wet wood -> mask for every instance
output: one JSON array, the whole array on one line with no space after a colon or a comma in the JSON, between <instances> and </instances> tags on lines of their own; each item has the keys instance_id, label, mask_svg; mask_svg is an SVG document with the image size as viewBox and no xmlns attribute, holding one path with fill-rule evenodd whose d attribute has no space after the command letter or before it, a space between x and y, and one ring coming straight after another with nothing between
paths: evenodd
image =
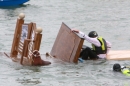
<instances>
[{"instance_id":1,"label":"wet wood","mask_svg":"<svg viewBox=\"0 0 130 86\"><path fill-rule=\"evenodd\" d=\"M19 54L20 56L19 55L20 59L19 57L20 60L21 58L20 63L23 64L24 60L25 59L29 61L26 63L31 63L32 60L31 59L30 52L33 52L33 50L39 50L40 48L41 41L42 37L42 34L36 33L36 23L30 22L32 23L24 23L24 20L20 19L17 19L16 27L15 30L14 37L11 50L10 57L15 61L17 61L18 58L17 58ZM28 47L30 42L34 42L32 44L32 46ZM29 49L31 49L30 51L29 53Z\"/></svg>"},{"instance_id":2,"label":"wet wood","mask_svg":"<svg viewBox=\"0 0 130 86\"><path fill-rule=\"evenodd\" d=\"M78 61L79 55L84 41L85 40L76 34L77 33L72 32L70 28L64 23L62 23L61 27L55 41L50 54L54 57L57 58L62 59L64 61L78 63Z\"/></svg>"},{"instance_id":3,"label":"wet wood","mask_svg":"<svg viewBox=\"0 0 130 86\"><path fill-rule=\"evenodd\" d=\"M130 60L130 50L110 50L107 56L107 60Z\"/></svg>"},{"instance_id":4,"label":"wet wood","mask_svg":"<svg viewBox=\"0 0 130 86\"><path fill-rule=\"evenodd\" d=\"M17 21L14 35L12 46L10 56L12 57L16 57L18 53L16 49L18 45L19 41L22 28L22 24L24 23L24 20L20 19L17 19Z\"/></svg>"}]
</instances>

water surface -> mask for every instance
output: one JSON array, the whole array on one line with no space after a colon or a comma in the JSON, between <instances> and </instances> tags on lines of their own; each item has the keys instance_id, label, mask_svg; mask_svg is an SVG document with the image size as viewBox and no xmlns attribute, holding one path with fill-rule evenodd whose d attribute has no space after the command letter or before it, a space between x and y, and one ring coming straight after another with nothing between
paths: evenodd
<instances>
[{"instance_id":1,"label":"water surface","mask_svg":"<svg viewBox=\"0 0 130 86\"><path fill-rule=\"evenodd\" d=\"M43 27L43 33L42 42L40 50L41 54L45 54L46 52L50 52L58 32L62 23L63 22L67 24L70 28L74 28L82 31L87 34L92 30L97 31L99 35L104 37L104 38L112 43L112 50L129 50L130 38L129 32L130 24L130 1L128 0L72 0L30 0L30 1L21 6L13 7L8 7L0 8L0 16L1 14L0 21L0 52L10 52L12 44L13 36L16 24L16 21L18 17L18 14L22 12L26 14L25 21L26 23L33 22L37 23L37 27ZM23 66L17 63L11 61L10 59L3 55L1 55L0 62L0 67L1 65L0 72L1 72L0 77L0 86L14 86L12 85L19 86L130 86L130 77L125 76L120 73L116 73L112 71L113 64L118 62L122 65L129 65L130 61L86 61L83 63L76 64L72 64L54 59L50 58L42 58L50 61L53 63L51 65L42 67L37 67ZM84 44L90 46L89 42L85 42Z\"/></svg>"}]
</instances>

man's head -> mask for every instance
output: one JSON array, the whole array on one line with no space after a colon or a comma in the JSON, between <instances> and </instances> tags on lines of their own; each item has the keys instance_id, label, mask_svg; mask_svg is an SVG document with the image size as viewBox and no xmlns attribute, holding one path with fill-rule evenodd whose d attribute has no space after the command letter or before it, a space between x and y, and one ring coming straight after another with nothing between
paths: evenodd
<instances>
[{"instance_id":1,"label":"man's head","mask_svg":"<svg viewBox=\"0 0 130 86\"><path fill-rule=\"evenodd\" d=\"M120 64L117 63L113 65L113 71L120 72L121 71L121 67Z\"/></svg>"},{"instance_id":2,"label":"man's head","mask_svg":"<svg viewBox=\"0 0 130 86\"><path fill-rule=\"evenodd\" d=\"M92 38L94 38L98 36L97 32L96 31L93 31L89 32L88 36Z\"/></svg>"}]
</instances>

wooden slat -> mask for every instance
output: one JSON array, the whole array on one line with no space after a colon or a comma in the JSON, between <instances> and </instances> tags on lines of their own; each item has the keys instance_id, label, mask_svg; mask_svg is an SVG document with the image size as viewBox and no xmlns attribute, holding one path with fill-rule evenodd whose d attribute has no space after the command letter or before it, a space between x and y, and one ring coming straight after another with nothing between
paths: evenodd
<instances>
[{"instance_id":1,"label":"wooden slat","mask_svg":"<svg viewBox=\"0 0 130 86\"><path fill-rule=\"evenodd\" d=\"M35 43L34 41L34 50L39 50L40 48L42 36L42 34L40 34L36 33L34 39Z\"/></svg>"},{"instance_id":2,"label":"wooden slat","mask_svg":"<svg viewBox=\"0 0 130 86\"><path fill-rule=\"evenodd\" d=\"M23 46L23 41L22 43L20 39L19 45L22 46Z\"/></svg>"},{"instance_id":3,"label":"wooden slat","mask_svg":"<svg viewBox=\"0 0 130 86\"><path fill-rule=\"evenodd\" d=\"M22 50L18 49L18 53L22 54Z\"/></svg>"}]
</instances>

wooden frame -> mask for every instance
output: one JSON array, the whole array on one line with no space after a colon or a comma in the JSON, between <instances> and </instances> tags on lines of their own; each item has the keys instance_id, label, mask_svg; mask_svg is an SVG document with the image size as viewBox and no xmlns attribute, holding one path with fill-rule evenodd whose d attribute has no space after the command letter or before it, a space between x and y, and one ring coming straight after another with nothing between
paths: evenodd
<instances>
[{"instance_id":1,"label":"wooden frame","mask_svg":"<svg viewBox=\"0 0 130 86\"><path fill-rule=\"evenodd\" d=\"M51 51L51 53L50 53L53 57L61 59L64 61L78 63L78 59L80 54L80 50L81 51L84 40L83 38L82 38L77 34L71 31L71 29L64 23L62 23L62 24L56 39Z\"/></svg>"},{"instance_id":2,"label":"wooden frame","mask_svg":"<svg viewBox=\"0 0 130 86\"><path fill-rule=\"evenodd\" d=\"M32 23L32 27L30 31L29 29L30 32L29 37L29 39L25 39L24 42L23 50L24 50L22 54L20 63L23 64L23 60L25 56L26 57L30 63L31 64L32 64L32 60L33 62L31 55L33 54L30 54L34 51L32 50L38 50L39 51L42 37L42 34L36 33L36 23ZM29 52L28 48L29 50L29 46L28 46L30 42L33 42L32 46L33 46L31 50Z\"/></svg>"},{"instance_id":3,"label":"wooden frame","mask_svg":"<svg viewBox=\"0 0 130 86\"><path fill-rule=\"evenodd\" d=\"M23 55L23 56L27 56L27 53L29 52L24 53L24 54L23 53L24 48L23 50L24 44L25 39L30 39L31 35L30 37L32 28L32 23L27 23L29 24L25 23L27 24L22 24L22 28L20 36L20 39L17 50L20 54L23 54ZM24 29L23 27L24 25ZM26 27L25 28L25 26L26 26ZM25 30L26 30L26 31L25 32ZM22 38L23 37L25 38Z\"/></svg>"},{"instance_id":4,"label":"wooden frame","mask_svg":"<svg viewBox=\"0 0 130 86\"><path fill-rule=\"evenodd\" d=\"M24 59L24 57L28 59L28 61L30 61L31 63L32 59L31 61L31 57L28 47L29 43L33 41L33 45L31 45L35 47L30 51L32 52L34 50L38 50L40 49L40 45L42 36L42 34L36 33L36 23L31 23L33 22L29 23L24 23L24 20L23 19L19 19L18 17L17 21L14 35L12 46L10 56L12 59L17 59L18 54L22 56L21 57L20 59L21 59L20 63L22 64Z\"/></svg>"},{"instance_id":5,"label":"wooden frame","mask_svg":"<svg viewBox=\"0 0 130 86\"><path fill-rule=\"evenodd\" d=\"M21 33L22 25L23 23L24 25L24 20L22 19L17 19L17 21L14 35L12 46L11 50L10 57L17 57L18 52L17 51L17 47L19 43L20 37L19 37Z\"/></svg>"}]
</instances>

